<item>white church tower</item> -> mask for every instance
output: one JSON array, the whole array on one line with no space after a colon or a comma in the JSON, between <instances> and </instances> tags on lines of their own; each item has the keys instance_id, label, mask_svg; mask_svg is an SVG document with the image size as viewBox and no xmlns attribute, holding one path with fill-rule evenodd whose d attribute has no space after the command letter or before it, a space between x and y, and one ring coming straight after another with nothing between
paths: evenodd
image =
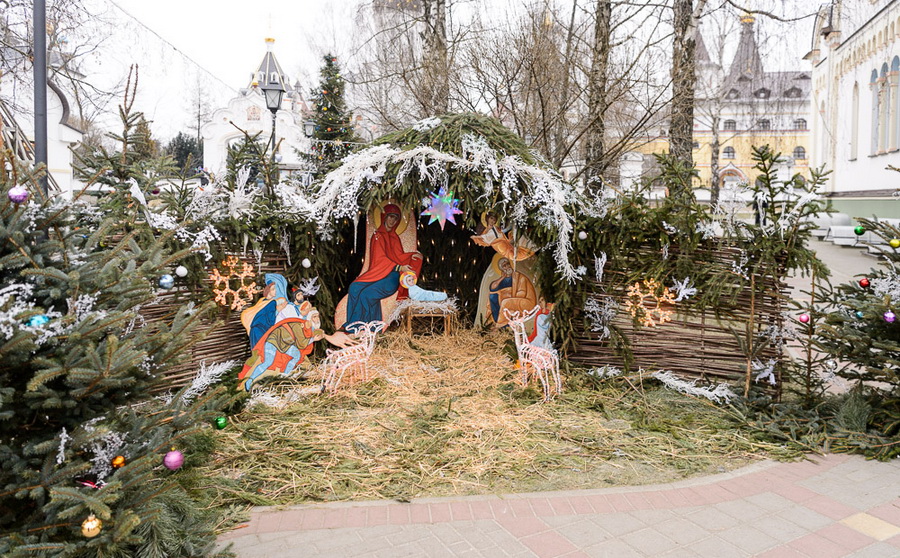
<instances>
[{"instance_id":1,"label":"white church tower","mask_svg":"<svg viewBox=\"0 0 900 558\"><path fill-rule=\"evenodd\" d=\"M209 122L202 126L204 157L204 168L215 176L225 172L228 147L242 141L246 134L252 137L258 134L257 141L267 145L272 133L272 116L266 105L261 87L273 81L282 83L286 90L281 105L275 116L275 130L278 147L276 157L283 177L295 173L304 173L305 166L298 153L308 151L310 142L304 133L304 123L308 110L299 88L299 81L292 84L275 57L273 50L275 39L265 38L266 52L257 70L253 72L248 86L240 90L238 96L231 99L226 107L215 110Z\"/></svg>"}]
</instances>

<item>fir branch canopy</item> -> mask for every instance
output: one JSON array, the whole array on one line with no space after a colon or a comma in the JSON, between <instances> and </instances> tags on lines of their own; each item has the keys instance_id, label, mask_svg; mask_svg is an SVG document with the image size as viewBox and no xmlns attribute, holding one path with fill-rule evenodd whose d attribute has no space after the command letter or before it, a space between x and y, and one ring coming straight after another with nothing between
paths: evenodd
<instances>
[{"instance_id":1,"label":"fir branch canopy","mask_svg":"<svg viewBox=\"0 0 900 558\"><path fill-rule=\"evenodd\" d=\"M461 200L460 207L466 212L465 225L474 227L483 212L492 211L502 221L525 230L531 230L544 239L552 250L556 272L570 282L579 277L569 260L577 195L575 188L567 182L548 164L534 155L523 140L495 119L480 114L464 113L430 118L418 122L409 128L389 134L375 141L372 146L344 158L341 165L329 173L309 190L283 185L279 186L279 194L287 210L317 222L320 233L326 233L341 218L357 219L376 204L390 199L408 209L420 211L424 201L441 187L445 187Z\"/></svg>"}]
</instances>

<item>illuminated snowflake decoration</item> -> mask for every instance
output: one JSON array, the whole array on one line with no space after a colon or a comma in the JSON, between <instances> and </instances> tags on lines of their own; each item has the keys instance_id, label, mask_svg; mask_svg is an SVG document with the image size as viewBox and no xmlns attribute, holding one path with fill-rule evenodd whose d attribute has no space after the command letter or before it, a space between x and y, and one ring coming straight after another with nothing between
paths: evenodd
<instances>
[{"instance_id":1,"label":"illuminated snowflake decoration","mask_svg":"<svg viewBox=\"0 0 900 558\"><path fill-rule=\"evenodd\" d=\"M235 256L230 256L222 262L223 272L216 268L209 274L209 279L213 284L213 292L215 296L215 302L223 306L227 306L234 310L240 310L249 304L256 293L261 290L252 279L255 275L253 267Z\"/></svg>"},{"instance_id":2,"label":"illuminated snowflake decoration","mask_svg":"<svg viewBox=\"0 0 900 558\"><path fill-rule=\"evenodd\" d=\"M646 327L651 327L671 321L672 313L671 309L675 303L675 299L669 288L662 285L654 279L648 279L641 282L636 282L628 288L625 307L632 317Z\"/></svg>"},{"instance_id":3,"label":"illuminated snowflake decoration","mask_svg":"<svg viewBox=\"0 0 900 558\"><path fill-rule=\"evenodd\" d=\"M455 219L455 215L464 213L458 207L460 200L453 198L453 192L448 192L443 186L439 188L438 192L432 193L431 198L423 200L423 204L428 207L421 214L431 216L428 225L438 221L442 230L447 220L456 225Z\"/></svg>"}]
</instances>

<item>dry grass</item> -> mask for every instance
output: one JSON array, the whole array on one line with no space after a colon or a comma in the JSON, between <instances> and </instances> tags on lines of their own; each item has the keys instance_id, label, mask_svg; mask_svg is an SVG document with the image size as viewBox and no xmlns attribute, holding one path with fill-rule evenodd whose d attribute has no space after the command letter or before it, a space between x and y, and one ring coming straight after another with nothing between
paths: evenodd
<instances>
[{"instance_id":1,"label":"dry grass","mask_svg":"<svg viewBox=\"0 0 900 558\"><path fill-rule=\"evenodd\" d=\"M776 445L754 441L731 420L727 412L706 401L685 397L634 377L596 383L582 373L569 373L565 393L550 404L541 404L537 389L518 386L512 361L502 352L508 336L498 332L485 336L462 329L451 337L412 337L392 331L380 339L369 367L381 377L363 384L344 388L335 396L306 396L281 410L257 406L234 416L205 475L218 505L245 504L291 504L314 500L408 499L429 496L561 489L661 482L730 469L761 457L788 455ZM264 386L271 391L294 391L295 382Z\"/></svg>"}]
</instances>

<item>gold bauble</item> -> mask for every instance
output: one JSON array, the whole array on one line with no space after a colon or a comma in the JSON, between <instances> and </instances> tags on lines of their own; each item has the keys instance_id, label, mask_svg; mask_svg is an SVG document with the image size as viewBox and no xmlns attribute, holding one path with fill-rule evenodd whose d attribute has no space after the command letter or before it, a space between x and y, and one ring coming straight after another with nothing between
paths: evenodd
<instances>
[{"instance_id":1,"label":"gold bauble","mask_svg":"<svg viewBox=\"0 0 900 558\"><path fill-rule=\"evenodd\" d=\"M102 521L91 514L84 520L81 526L83 535L87 538L92 538L98 535L102 529Z\"/></svg>"},{"instance_id":2,"label":"gold bauble","mask_svg":"<svg viewBox=\"0 0 900 558\"><path fill-rule=\"evenodd\" d=\"M124 456L119 455L114 458L111 462L112 467L115 468L120 468L124 466L126 462Z\"/></svg>"}]
</instances>

